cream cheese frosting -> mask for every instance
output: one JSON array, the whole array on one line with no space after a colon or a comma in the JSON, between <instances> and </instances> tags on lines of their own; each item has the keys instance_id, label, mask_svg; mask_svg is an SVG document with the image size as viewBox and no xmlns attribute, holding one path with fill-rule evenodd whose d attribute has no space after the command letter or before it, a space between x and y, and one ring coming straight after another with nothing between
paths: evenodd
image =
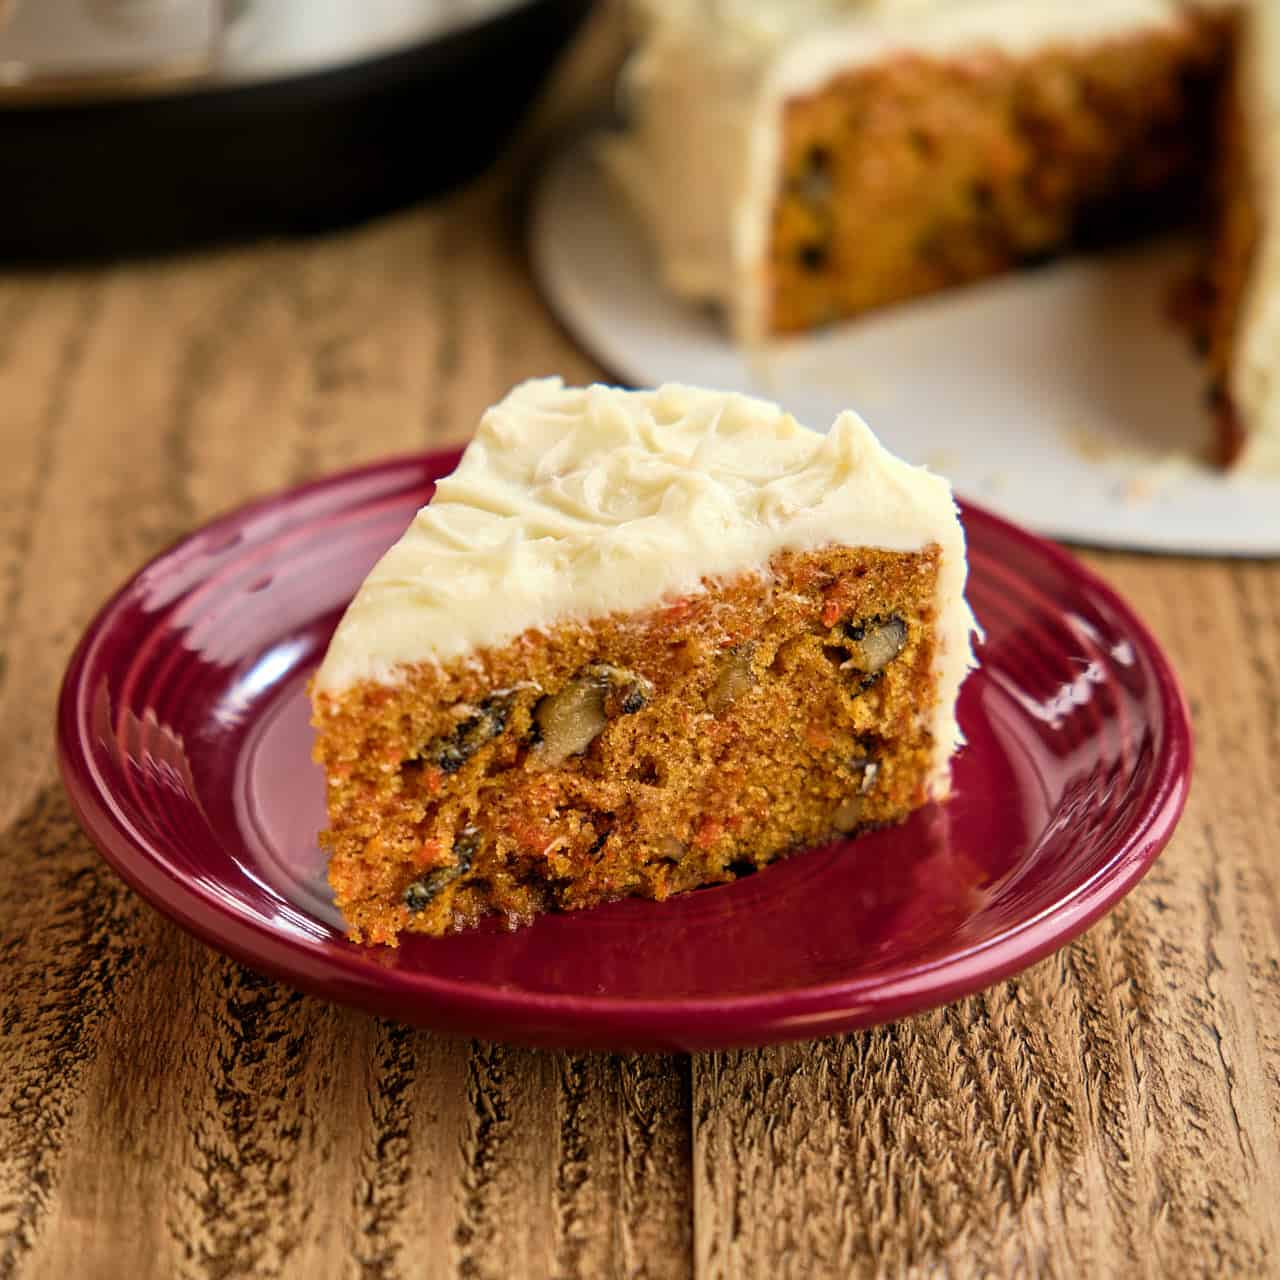
<instances>
[{"instance_id":1,"label":"cream cheese frosting","mask_svg":"<svg viewBox=\"0 0 1280 1280\"><path fill-rule=\"evenodd\" d=\"M774 553L839 544L913 553L936 543L942 551L936 600L938 701L926 710L937 751L933 793L946 793L949 758L961 740L953 704L971 660L972 618L964 599L966 567L963 531L946 480L891 456L855 414L843 413L826 436L811 431L772 403L673 384L648 391L565 387L559 378L525 382L485 414L459 465L371 572L341 621L316 679L317 692L338 693L362 681L395 683L412 664L447 661L565 621L639 610L705 589L705 582L760 571Z\"/></svg>"}]
</instances>

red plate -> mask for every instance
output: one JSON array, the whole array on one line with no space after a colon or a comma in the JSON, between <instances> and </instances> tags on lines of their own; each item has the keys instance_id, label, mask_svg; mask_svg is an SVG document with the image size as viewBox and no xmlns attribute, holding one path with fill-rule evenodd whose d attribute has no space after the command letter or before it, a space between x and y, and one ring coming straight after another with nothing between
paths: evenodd
<instances>
[{"instance_id":1,"label":"red plate","mask_svg":"<svg viewBox=\"0 0 1280 1280\"><path fill-rule=\"evenodd\" d=\"M544 919L510 934L492 926L447 939L407 938L398 951L354 946L343 939L314 835L323 822L323 780L311 760L305 685L349 596L459 455L448 453L385 462L291 491L221 518L153 561L106 605L77 647L64 680L58 716L62 775L82 824L112 866L142 895L192 933L242 962L317 994L438 1030L552 1046L692 1049L814 1037L896 1018L977 990L1033 962L1083 930L1135 884L1168 840L1185 802L1191 758L1190 724L1173 674L1148 631L1102 582L1062 551L972 506L964 507L971 562L970 599L987 636L980 670L965 684L959 716L970 743L955 764L955 796L897 828L803 854L742 881L658 904L636 900Z\"/></svg>"}]
</instances>

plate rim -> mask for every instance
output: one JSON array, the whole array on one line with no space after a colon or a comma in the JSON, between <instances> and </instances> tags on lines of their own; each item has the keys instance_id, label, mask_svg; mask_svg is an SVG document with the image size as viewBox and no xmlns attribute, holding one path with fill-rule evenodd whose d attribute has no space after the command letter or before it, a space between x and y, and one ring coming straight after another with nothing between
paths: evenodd
<instances>
[{"instance_id":1,"label":"plate rim","mask_svg":"<svg viewBox=\"0 0 1280 1280\"><path fill-rule=\"evenodd\" d=\"M308 940L282 932L260 917L233 908L210 890L174 872L163 855L173 842L153 841L137 832L92 763L89 731L92 700L85 682L90 660L141 578L201 540L274 510L290 511L302 499L380 476L403 476L405 492L461 452L458 446L388 456L281 489L223 512L175 540L145 563L102 603L78 641L64 671L56 711L57 760L64 787L79 825L106 863L144 900L198 940L241 963L329 1000L409 1021L405 1001L411 997L424 1025L477 1035L483 1038L561 1046L614 1044L659 1048L728 1047L800 1039L889 1022L979 992L1030 966L1082 933L1131 891L1165 848L1183 812L1190 789L1195 744L1189 710L1173 666L1152 632L1114 588L1070 552L971 501L957 499L963 521L976 520L1043 559L1105 605L1143 655L1153 675L1165 734L1165 750L1122 835L1110 843L1106 863L1042 911L1007 927L995 936L923 963L906 964L901 975L871 979L852 976L776 991L716 997L684 996L663 1000L598 994L533 992L471 982L418 970L408 972L371 965L356 952L321 953Z\"/></svg>"}]
</instances>

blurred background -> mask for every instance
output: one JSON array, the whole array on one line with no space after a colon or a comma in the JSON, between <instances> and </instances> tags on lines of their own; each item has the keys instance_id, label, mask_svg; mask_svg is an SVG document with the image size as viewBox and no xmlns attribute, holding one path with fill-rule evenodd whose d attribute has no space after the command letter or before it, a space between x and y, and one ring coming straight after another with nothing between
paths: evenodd
<instances>
[{"instance_id":1,"label":"blurred background","mask_svg":"<svg viewBox=\"0 0 1280 1280\"><path fill-rule=\"evenodd\" d=\"M588 0L92 0L0 0L0 258L14 262L146 253L213 240L328 229L446 190L490 165L592 6Z\"/></svg>"}]
</instances>

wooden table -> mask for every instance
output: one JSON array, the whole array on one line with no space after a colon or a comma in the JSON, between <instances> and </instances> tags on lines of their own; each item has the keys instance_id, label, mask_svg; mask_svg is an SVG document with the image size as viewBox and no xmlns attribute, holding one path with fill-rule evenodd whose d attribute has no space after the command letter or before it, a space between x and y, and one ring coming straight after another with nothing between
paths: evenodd
<instances>
[{"instance_id":1,"label":"wooden table","mask_svg":"<svg viewBox=\"0 0 1280 1280\"><path fill-rule=\"evenodd\" d=\"M520 377L551 372L586 380L600 372L558 330L531 285L520 249L510 165L453 199L325 240L214 252L161 263L0 278L0 1106L0 1277L462 1276L1280 1275L1280 566L1087 554L1151 624L1184 678L1198 733L1197 777L1186 818L1161 863L1121 907L1068 949L983 995L881 1030L791 1047L677 1057L554 1054L438 1038L305 998L204 949L152 911L107 870L74 822L55 773L51 726L58 678L78 634L109 590L172 539L249 497L373 457L463 439L483 408Z\"/></svg>"}]
</instances>

